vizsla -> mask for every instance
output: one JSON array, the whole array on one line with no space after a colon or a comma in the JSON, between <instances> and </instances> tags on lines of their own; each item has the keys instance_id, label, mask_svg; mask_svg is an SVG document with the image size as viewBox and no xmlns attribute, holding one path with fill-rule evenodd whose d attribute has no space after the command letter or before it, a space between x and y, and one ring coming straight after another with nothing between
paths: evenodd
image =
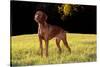
<instances>
[{"instance_id":1,"label":"vizsla","mask_svg":"<svg viewBox=\"0 0 100 67\"><path fill-rule=\"evenodd\" d=\"M61 53L60 41L62 40L66 48L68 48L68 49L71 54L71 50L69 46L68 45L66 38L66 32L61 28L57 26L48 24L46 20L47 20L48 16L47 15L44 11L40 10L36 11L34 18L34 19L38 24L38 35L40 43L41 55L42 57L43 55L43 49L42 40L44 40L45 44L45 55L47 58L48 54L48 46L49 40L53 38L54 36L56 39L56 44L59 50L59 53Z\"/></svg>"}]
</instances>

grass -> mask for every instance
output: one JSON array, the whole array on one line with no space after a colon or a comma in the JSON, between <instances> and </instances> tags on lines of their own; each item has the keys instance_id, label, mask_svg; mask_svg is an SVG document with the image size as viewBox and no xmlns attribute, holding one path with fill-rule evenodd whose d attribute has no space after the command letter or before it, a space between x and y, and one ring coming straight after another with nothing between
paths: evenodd
<instances>
[{"instance_id":1,"label":"grass","mask_svg":"<svg viewBox=\"0 0 100 67\"><path fill-rule=\"evenodd\" d=\"M11 65L16 66L30 65L45 64L54 64L69 63L87 62L91 62L96 61L96 35L94 34L81 34L69 33L67 37L68 39L69 46L71 47L72 52L70 55L68 51L64 46L62 42L60 44L62 48L62 53L63 54L59 55L57 47L54 39L50 40L49 45L49 56L47 59L45 56L43 57L40 56L39 47L39 43L37 34L31 34L16 36L12 36L11 39Z\"/></svg>"}]
</instances>

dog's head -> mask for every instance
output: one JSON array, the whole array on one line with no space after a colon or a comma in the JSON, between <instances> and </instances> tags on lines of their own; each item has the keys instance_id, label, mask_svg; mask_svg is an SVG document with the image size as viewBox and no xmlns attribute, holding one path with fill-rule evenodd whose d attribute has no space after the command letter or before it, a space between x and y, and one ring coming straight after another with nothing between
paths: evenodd
<instances>
[{"instance_id":1,"label":"dog's head","mask_svg":"<svg viewBox=\"0 0 100 67\"><path fill-rule=\"evenodd\" d=\"M40 10L38 11L36 11L34 18L34 20L38 23L42 23L46 21L47 20L47 16L46 13Z\"/></svg>"}]
</instances>

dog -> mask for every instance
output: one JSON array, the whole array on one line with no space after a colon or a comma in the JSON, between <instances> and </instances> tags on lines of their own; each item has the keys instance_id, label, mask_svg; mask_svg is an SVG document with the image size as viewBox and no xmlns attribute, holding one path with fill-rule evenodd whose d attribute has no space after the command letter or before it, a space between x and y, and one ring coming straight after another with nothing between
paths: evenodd
<instances>
[{"instance_id":1,"label":"dog","mask_svg":"<svg viewBox=\"0 0 100 67\"><path fill-rule=\"evenodd\" d=\"M62 51L60 45L60 41L62 40L66 48L68 48L68 49L71 54L71 50L69 46L68 47L68 43L66 37L66 33L62 28L55 25L48 24L47 21L48 16L47 15L44 11L40 10L39 10L35 12L34 19L38 25L38 35L40 43L41 55L42 57L43 55L43 47L42 42L44 39L45 45L45 56L48 57L48 46L49 40L50 40L55 37L56 39L56 44L59 50L59 53L63 52Z\"/></svg>"}]
</instances>

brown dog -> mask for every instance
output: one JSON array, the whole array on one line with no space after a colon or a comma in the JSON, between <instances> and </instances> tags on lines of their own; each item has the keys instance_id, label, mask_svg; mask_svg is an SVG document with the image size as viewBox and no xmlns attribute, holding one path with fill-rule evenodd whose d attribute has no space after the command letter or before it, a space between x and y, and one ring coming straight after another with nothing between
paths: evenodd
<instances>
[{"instance_id":1,"label":"brown dog","mask_svg":"<svg viewBox=\"0 0 100 67\"><path fill-rule=\"evenodd\" d=\"M45 42L45 47L46 45L45 49L46 51L45 52L46 58L48 55L48 46L49 40L53 38L54 36L56 39L56 44L58 48L60 53L61 53L60 41L62 40L65 46L65 48L66 46L71 54L71 50L69 46L68 45L66 38L66 32L61 28L57 26L53 25L47 24L46 19L47 21L47 17L46 13L40 10L39 10L37 11L36 12L34 18L34 19L38 24L38 34L40 43L41 55L42 57L43 53L43 49L42 40L46 41Z\"/></svg>"}]
</instances>

